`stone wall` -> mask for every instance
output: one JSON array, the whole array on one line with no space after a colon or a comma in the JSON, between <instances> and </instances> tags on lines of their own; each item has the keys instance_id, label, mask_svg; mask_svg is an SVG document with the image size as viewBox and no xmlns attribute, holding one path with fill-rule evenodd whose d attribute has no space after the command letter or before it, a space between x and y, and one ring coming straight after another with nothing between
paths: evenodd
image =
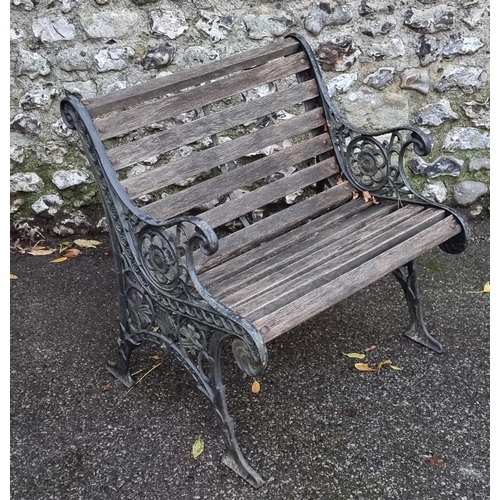
<instances>
[{"instance_id":1,"label":"stone wall","mask_svg":"<svg viewBox=\"0 0 500 500\"><path fill-rule=\"evenodd\" d=\"M51 231L64 235L102 227L102 214L94 185L84 157L78 152L77 139L60 121L59 102L65 90L77 89L85 97L93 97L156 77L163 71L173 72L265 44L272 38L295 32L305 35L315 50L331 94L340 109L353 124L371 130L402 124L420 125L430 136L433 144L433 156L409 162L416 185L427 195L438 201L465 207L470 214L478 214L488 202L489 167L489 3L485 0L441 3L437 0L416 0L392 2L384 0L359 0L319 3L303 0L260 2L201 0L11 0L11 219L15 227L27 233Z\"/></svg>"}]
</instances>

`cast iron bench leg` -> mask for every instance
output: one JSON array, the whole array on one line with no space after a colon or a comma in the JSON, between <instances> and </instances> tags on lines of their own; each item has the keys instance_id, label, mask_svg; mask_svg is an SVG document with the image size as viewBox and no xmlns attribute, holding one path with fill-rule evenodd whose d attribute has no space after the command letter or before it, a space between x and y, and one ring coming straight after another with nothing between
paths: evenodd
<instances>
[{"instance_id":1,"label":"cast iron bench leg","mask_svg":"<svg viewBox=\"0 0 500 500\"><path fill-rule=\"evenodd\" d=\"M417 281L418 273L418 269L416 261L412 260L404 266L396 269L393 273L401 285L403 289L410 313L410 325L404 334L409 338L439 353L443 353L443 346L428 332L424 322L421 303L421 299L419 294Z\"/></svg>"}]
</instances>

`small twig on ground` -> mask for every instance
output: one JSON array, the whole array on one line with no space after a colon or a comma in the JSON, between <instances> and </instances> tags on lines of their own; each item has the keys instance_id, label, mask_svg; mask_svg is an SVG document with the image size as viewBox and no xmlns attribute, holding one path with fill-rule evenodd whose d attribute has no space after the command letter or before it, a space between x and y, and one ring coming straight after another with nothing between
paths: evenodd
<instances>
[{"instance_id":1,"label":"small twig on ground","mask_svg":"<svg viewBox=\"0 0 500 500\"><path fill-rule=\"evenodd\" d=\"M157 364L156 364L141 377L137 380L133 386L125 393L123 397L127 396L135 386L136 386L150 373L155 369L161 365L162 365L162 362L161 362Z\"/></svg>"}]
</instances>

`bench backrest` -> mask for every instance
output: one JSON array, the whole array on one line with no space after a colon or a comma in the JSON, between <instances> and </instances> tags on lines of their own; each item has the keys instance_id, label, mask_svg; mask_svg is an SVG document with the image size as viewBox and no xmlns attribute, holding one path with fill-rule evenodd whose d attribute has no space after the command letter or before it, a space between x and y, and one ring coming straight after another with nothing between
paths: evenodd
<instances>
[{"instance_id":1,"label":"bench backrest","mask_svg":"<svg viewBox=\"0 0 500 500\"><path fill-rule=\"evenodd\" d=\"M141 207L146 214L161 221L182 214L197 214L215 229L241 217L241 224L248 225L245 215L252 214L256 220L293 205L288 195L294 194L297 202L322 190L327 179L334 186L339 169L335 159L317 86L308 57L297 40L290 38L266 46L131 87L83 103L91 116L106 147L108 156L126 191L134 201L148 195L154 200ZM250 192L241 196L241 189Z\"/></svg>"}]
</instances>

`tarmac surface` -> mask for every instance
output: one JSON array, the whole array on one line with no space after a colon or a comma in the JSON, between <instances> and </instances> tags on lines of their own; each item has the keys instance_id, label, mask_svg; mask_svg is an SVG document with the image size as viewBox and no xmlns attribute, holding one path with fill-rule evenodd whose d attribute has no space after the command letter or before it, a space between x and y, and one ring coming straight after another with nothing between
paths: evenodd
<instances>
[{"instance_id":1,"label":"tarmac surface","mask_svg":"<svg viewBox=\"0 0 500 500\"><path fill-rule=\"evenodd\" d=\"M10 397L11 500L93 499L381 499L418 500L449 499L490 499L490 294L479 293L490 278L489 220L474 220L470 245L465 253L454 256L435 251L420 259L420 287L428 329L447 349L441 356L401 336L408 322L408 312L400 286L392 276L385 277L303 325L268 344L270 366L260 378L261 392L252 395L251 380L238 371L228 354L225 358L224 373L229 410L236 422L239 442L250 464L261 474L266 483L257 491L220 463L224 449L211 406L184 370L169 356L129 392L106 371L106 361L115 357L118 328L113 262L106 235L97 237L104 243L62 263L51 263L55 256L11 255L11 271L19 279L11 281ZM343 353L363 351L374 344L378 347L366 354L370 364L389 359L403 371L382 367L379 373L360 373ZM131 359L136 381L165 356L153 345L139 348ZM196 459L190 455L195 439L203 438L206 450Z\"/></svg>"}]
</instances>

